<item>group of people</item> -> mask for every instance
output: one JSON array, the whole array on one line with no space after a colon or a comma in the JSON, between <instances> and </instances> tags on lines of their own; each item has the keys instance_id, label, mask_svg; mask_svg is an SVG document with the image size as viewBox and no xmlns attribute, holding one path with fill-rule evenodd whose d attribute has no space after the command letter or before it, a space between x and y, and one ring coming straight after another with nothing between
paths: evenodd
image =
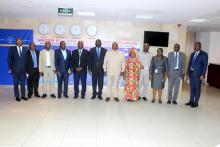
<instances>
[{"instance_id":1,"label":"group of people","mask_svg":"<svg viewBox=\"0 0 220 147\"><path fill-rule=\"evenodd\" d=\"M14 94L17 101L23 100L27 100L33 96L38 97L46 98L48 91L51 98L56 98L54 79L57 75L58 83L58 98L64 97L68 98L68 87L69 75L73 73L74 81L74 94L73 98L78 98L80 93L83 100L86 94L87 73L89 72L92 78L92 87L93 91L91 99L97 98L103 100L102 93L104 80L104 76L107 75L107 89L105 102L108 102L113 97L115 101L119 102L119 84L120 76L123 76L125 83L124 92L125 99L128 101L134 101L142 99L146 101L149 98L148 91L149 82L151 81L151 86L153 90L153 97L151 102L155 103L156 99L156 95L158 92L158 102L162 103L161 97L163 88L164 88L166 79L168 79L168 87L167 104L177 104L178 93L180 84L185 75L190 78L190 101L185 104L194 107L198 107L201 90L201 83L205 78L208 61L208 57L207 53L201 50L201 42L195 42L194 47L194 51L191 55L187 71L185 73L185 54L180 51L180 45L176 43L174 46L174 51L169 53L167 57L163 55L163 48L157 48L157 55L153 56L149 49L149 44L144 42L143 49L139 52L134 48L129 49L129 57L126 59L124 53L120 51L117 42L112 42L112 50L107 51L107 49L103 48L101 40L97 39L95 42L95 46L89 50L84 49L84 45L82 41L78 41L76 50L71 51L66 48L66 43L61 40L59 48L54 51L51 47L51 43L46 41L44 50L37 51L34 43L29 43L29 49L26 49L23 45L21 38L16 38L16 46L10 47L8 55L8 63L9 73L13 74L14 90ZM40 75L43 79L43 93L40 97L38 90ZM28 98L25 97L25 83L27 77ZM79 82L81 82L82 87L81 92L79 89Z\"/></svg>"}]
</instances>

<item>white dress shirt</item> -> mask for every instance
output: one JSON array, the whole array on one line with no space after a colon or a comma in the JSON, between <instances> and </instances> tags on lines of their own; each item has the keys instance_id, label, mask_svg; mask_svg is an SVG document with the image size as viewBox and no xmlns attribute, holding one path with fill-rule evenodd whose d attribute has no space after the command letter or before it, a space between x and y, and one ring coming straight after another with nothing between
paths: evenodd
<instances>
[{"instance_id":1,"label":"white dress shirt","mask_svg":"<svg viewBox=\"0 0 220 147\"><path fill-rule=\"evenodd\" d=\"M150 63L151 65L151 60L153 56L152 53L148 52L140 51L138 55L139 58L142 66L145 68L141 70L148 71L149 71Z\"/></svg>"},{"instance_id":2,"label":"white dress shirt","mask_svg":"<svg viewBox=\"0 0 220 147\"><path fill-rule=\"evenodd\" d=\"M176 66L174 69L179 69L179 52L174 52L174 58L176 59L177 57L177 61Z\"/></svg>"},{"instance_id":3,"label":"white dress shirt","mask_svg":"<svg viewBox=\"0 0 220 147\"><path fill-rule=\"evenodd\" d=\"M50 51L47 51L46 49L46 66L51 66Z\"/></svg>"},{"instance_id":4,"label":"white dress shirt","mask_svg":"<svg viewBox=\"0 0 220 147\"><path fill-rule=\"evenodd\" d=\"M17 46L17 50L20 57L21 55L22 51L22 47L21 45L19 49L19 46Z\"/></svg>"},{"instance_id":5,"label":"white dress shirt","mask_svg":"<svg viewBox=\"0 0 220 147\"><path fill-rule=\"evenodd\" d=\"M66 60L67 56L67 54L66 49L63 50L62 48L61 51L65 60Z\"/></svg>"}]
</instances>

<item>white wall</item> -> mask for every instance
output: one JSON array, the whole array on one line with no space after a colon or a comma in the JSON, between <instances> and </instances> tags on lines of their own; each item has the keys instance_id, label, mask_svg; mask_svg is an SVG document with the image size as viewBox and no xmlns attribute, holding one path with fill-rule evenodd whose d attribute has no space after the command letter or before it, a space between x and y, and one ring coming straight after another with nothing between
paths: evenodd
<instances>
[{"instance_id":1,"label":"white wall","mask_svg":"<svg viewBox=\"0 0 220 147\"><path fill-rule=\"evenodd\" d=\"M202 49L208 53L209 57L209 63L211 63L220 64L220 32L197 32L196 35L196 40L201 42L202 44Z\"/></svg>"},{"instance_id":2,"label":"white wall","mask_svg":"<svg viewBox=\"0 0 220 147\"><path fill-rule=\"evenodd\" d=\"M95 38L105 39L109 40L130 41L139 41L141 44L141 49L143 44L144 36L144 31L163 31L170 32L169 44L169 48L164 48L164 55L168 55L168 52L173 51L173 45L176 43L180 43L182 51L185 52L186 32L186 26L179 27L175 24L151 24L144 22L116 21L94 20L84 20L80 19L78 20L71 17L66 18L62 18L58 19L52 18L44 18L46 19L40 18L0 18L0 28L4 28L27 29L34 29L34 37L38 37L43 36L38 33L38 27L41 23L45 23L49 24L50 28L50 33L46 37L58 37L73 38L86 39L91 38L86 35L85 30L86 26L90 24L94 24L94 25L98 26L99 32ZM71 35L69 29L72 24L79 24L82 28L82 33L79 37L75 37ZM66 28L66 33L62 36L57 36L52 29L57 23L62 23ZM158 47L151 47L151 51L155 54Z\"/></svg>"}]
</instances>

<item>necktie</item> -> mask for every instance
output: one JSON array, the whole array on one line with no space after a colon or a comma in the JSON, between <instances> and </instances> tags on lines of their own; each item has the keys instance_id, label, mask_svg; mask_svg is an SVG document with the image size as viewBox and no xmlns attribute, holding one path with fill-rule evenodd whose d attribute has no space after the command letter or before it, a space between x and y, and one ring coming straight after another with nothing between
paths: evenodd
<instances>
[{"instance_id":1,"label":"necktie","mask_svg":"<svg viewBox=\"0 0 220 147\"><path fill-rule=\"evenodd\" d=\"M80 62L82 51L82 49L79 49L79 65L80 67Z\"/></svg>"},{"instance_id":2,"label":"necktie","mask_svg":"<svg viewBox=\"0 0 220 147\"><path fill-rule=\"evenodd\" d=\"M191 69L193 69L194 71L195 67L195 62L198 55L198 52L195 52L192 63Z\"/></svg>"},{"instance_id":3,"label":"necktie","mask_svg":"<svg viewBox=\"0 0 220 147\"><path fill-rule=\"evenodd\" d=\"M37 68L37 62L36 55L35 51L32 51L32 57L34 65L34 68Z\"/></svg>"},{"instance_id":4,"label":"necktie","mask_svg":"<svg viewBox=\"0 0 220 147\"><path fill-rule=\"evenodd\" d=\"M175 62L176 64L175 69L178 69L178 53L176 51L175 56Z\"/></svg>"},{"instance_id":5,"label":"necktie","mask_svg":"<svg viewBox=\"0 0 220 147\"><path fill-rule=\"evenodd\" d=\"M20 45L18 48L19 48L19 56L21 56L22 52Z\"/></svg>"},{"instance_id":6,"label":"necktie","mask_svg":"<svg viewBox=\"0 0 220 147\"><path fill-rule=\"evenodd\" d=\"M100 54L100 50L101 49L97 48L97 55L99 59Z\"/></svg>"}]
</instances>

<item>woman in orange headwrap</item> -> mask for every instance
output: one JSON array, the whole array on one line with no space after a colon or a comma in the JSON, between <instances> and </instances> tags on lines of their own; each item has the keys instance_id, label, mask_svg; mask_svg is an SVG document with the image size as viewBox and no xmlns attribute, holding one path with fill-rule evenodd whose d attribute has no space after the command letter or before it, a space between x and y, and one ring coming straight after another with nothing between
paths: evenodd
<instances>
[{"instance_id":1,"label":"woman in orange headwrap","mask_svg":"<svg viewBox=\"0 0 220 147\"><path fill-rule=\"evenodd\" d=\"M125 90L124 88L125 94L125 99L128 101L133 101L138 100L138 80L139 80L141 64L139 59L135 56L137 56L137 50L135 48L131 48L129 51L129 55L130 57L126 60L125 69L124 79L125 81Z\"/></svg>"}]
</instances>

